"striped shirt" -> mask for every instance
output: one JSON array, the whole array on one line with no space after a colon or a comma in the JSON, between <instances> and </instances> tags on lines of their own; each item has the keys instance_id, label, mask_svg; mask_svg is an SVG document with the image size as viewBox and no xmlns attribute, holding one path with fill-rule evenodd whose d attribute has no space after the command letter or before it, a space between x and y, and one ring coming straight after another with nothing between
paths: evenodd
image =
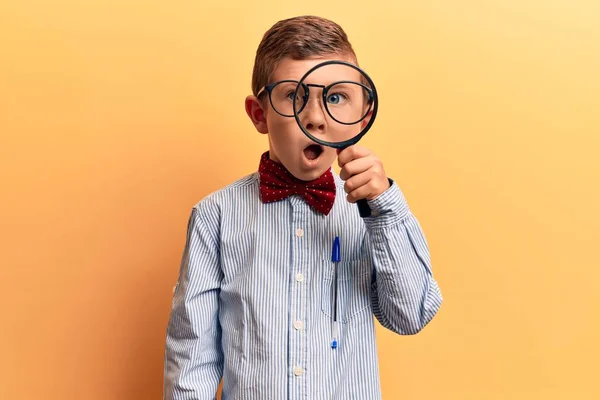
<instances>
[{"instance_id":1,"label":"striped shirt","mask_svg":"<svg viewBox=\"0 0 600 400\"><path fill-rule=\"evenodd\" d=\"M164 400L215 399L219 381L223 378L222 400L351 399L369 400L381 398L374 316L384 327L402 335L416 334L434 317L442 302L442 296L432 273L427 243L417 220L411 212L401 191L392 179L390 188L369 203L373 215L361 219L355 204L347 202L341 178L332 170L336 184L337 196L332 210L327 216L317 213L296 195L275 203L262 203L259 196L259 173L253 173L207 196L192 208L188 226L187 237L167 328L164 379ZM332 334L334 298L334 267L331 261L332 244L337 235L341 240L341 260L337 265L337 318L339 322L338 348L332 349Z\"/></svg>"}]
</instances>

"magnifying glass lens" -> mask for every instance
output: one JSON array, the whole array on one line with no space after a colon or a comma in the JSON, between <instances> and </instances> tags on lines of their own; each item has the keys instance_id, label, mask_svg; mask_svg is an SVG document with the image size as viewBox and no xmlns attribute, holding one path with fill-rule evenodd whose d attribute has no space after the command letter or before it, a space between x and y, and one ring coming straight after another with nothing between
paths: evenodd
<instances>
[{"instance_id":1,"label":"magnifying glass lens","mask_svg":"<svg viewBox=\"0 0 600 400\"><path fill-rule=\"evenodd\" d=\"M339 148L343 148L355 143L363 136L373 123L377 108L377 94L373 83L366 73L354 64L341 61L328 61L311 68L297 84L293 93L285 89L278 93L274 93L277 104L283 108L286 101L292 104L292 112L298 124L305 134L314 141L323 145ZM316 133L311 131L308 127L317 123L325 128Z\"/></svg>"}]
</instances>

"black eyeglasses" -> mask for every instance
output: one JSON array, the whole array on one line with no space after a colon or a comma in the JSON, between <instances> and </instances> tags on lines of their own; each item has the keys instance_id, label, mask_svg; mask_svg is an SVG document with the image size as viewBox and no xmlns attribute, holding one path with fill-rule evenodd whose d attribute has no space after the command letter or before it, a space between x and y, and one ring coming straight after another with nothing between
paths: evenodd
<instances>
[{"instance_id":1,"label":"black eyeglasses","mask_svg":"<svg viewBox=\"0 0 600 400\"><path fill-rule=\"evenodd\" d=\"M373 93L372 89L361 83L353 81L340 81L327 85L308 84L302 83L301 87L298 87L299 82L295 80L283 80L264 86L257 94L257 98L267 91L269 97L269 101L275 112L284 117L294 117L294 94L296 94L296 105L299 114L306 106L310 97L310 87L322 88L322 98L324 107L329 115L334 121L346 125L353 125L364 119L369 113L373 105Z\"/></svg>"}]
</instances>

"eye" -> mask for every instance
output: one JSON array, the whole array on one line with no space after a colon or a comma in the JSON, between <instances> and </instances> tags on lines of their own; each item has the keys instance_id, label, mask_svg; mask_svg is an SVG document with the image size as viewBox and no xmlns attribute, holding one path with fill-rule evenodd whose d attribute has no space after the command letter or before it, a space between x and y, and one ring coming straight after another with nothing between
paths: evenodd
<instances>
[{"instance_id":1,"label":"eye","mask_svg":"<svg viewBox=\"0 0 600 400\"><path fill-rule=\"evenodd\" d=\"M328 94L327 99L327 103L336 105L341 103L347 99L345 95L340 93L331 93L333 94Z\"/></svg>"},{"instance_id":2,"label":"eye","mask_svg":"<svg viewBox=\"0 0 600 400\"><path fill-rule=\"evenodd\" d=\"M295 90L292 90L288 92L285 97L287 100L292 101L294 100L294 96ZM301 101L302 95L299 93L296 98L298 100L296 101Z\"/></svg>"}]
</instances>

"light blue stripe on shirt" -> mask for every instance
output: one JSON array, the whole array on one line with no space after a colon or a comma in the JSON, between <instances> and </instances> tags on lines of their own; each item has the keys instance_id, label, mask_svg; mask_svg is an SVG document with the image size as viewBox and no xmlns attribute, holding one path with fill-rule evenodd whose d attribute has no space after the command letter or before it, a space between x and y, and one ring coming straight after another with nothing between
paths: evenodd
<instances>
[{"instance_id":1,"label":"light blue stripe on shirt","mask_svg":"<svg viewBox=\"0 0 600 400\"><path fill-rule=\"evenodd\" d=\"M278 202L264 204L259 200L259 173L253 173L224 188L209 195L193 207L189 221L187 238L167 329L164 380L164 400L215 399L219 381L223 378L223 400L338 399L381 399L378 361L373 314L385 328L403 335L417 334L434 316L442 303L442 295L432 274L429 250L419 223L410 210L401 191L395 182L380 197L369 201L373 216L362 219L356 205L346 201L342 180L333 170L337 193L333 209L328 216L317 213L297 195ZM333 267L331 261L331 246L336 235L341 240L341 261L338 266L338 318L340 324L337 350L332 348Z\"/></svg>"}]
</instances>

